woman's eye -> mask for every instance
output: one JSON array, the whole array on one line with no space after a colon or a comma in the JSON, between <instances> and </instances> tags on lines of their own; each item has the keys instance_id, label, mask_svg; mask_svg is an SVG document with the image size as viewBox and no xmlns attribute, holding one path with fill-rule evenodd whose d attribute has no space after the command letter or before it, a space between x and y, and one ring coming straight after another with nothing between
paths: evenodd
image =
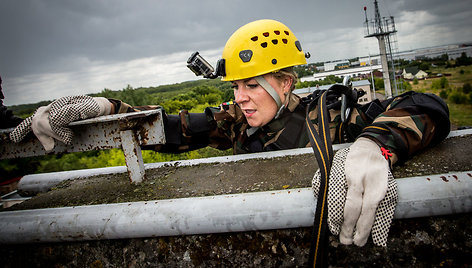
<instances>
[{"instance_id":1,"label":"woman's eye","mask_svg":"<svg viewBox=\"0 0 472 268\"><path fill-rule=\"evenodd\" d=\"M253 88L257 88L258 86L258 84L247 84L247 87L253 89Z\"/></svg>"},{"instance_id":2,"label":"woman's eye","mask_svg":"<svg viewBox=\"0 0 472 268\"><path fill-rule=\"evenodd\" d=\"M231 89L236 90L238 89L238 85L233 85L232 84Z\"/></svg>"}]
</instances>

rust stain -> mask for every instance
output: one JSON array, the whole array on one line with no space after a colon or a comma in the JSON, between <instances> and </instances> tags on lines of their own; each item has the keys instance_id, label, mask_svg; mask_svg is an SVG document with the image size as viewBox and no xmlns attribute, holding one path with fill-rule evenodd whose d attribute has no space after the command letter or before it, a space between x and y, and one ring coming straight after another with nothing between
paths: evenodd
<instances>
[{"instance_id":1,"label":"rust stain","mask_svg":"<svg viewBox=\"0 0 472 268\"><path fill-rule=\"evenodd\" d=\"M450 181L444 176L439 177L444 181L446 182Z\"/></svg>"},{"instance_id":2,"label":"rust stain","mask_svg":"<svg viewBox=\"0 0 472 268\"><path fill-rule=\"evenodd\" d=\"M429 178L425 178L429 181L432 180L428 177Z\"/></svg>"},{"instance_id":3,"label":"rust stain","mask_svg":"<svg viewBox=\"0 0 472 268\"><path fill-rule=\"evenodd\" d=\"M130 183L134 183L133 182L131 178L131 172L128 168L127 170L128 176Z\"/></svg>"},{"instance_id":4,"label":"rust stain","mask_svg":"<svg viewBox=\"0 0 472 268\"><path fill-rule=\"evenodd\" d=\"M457 181L458 181L458 177L456 175L452 175L453 178Z\"/></svg>"},{"instance_id":5,"label":"rust stain","mask_svg":"<svg viewBox=\"0 0 472 268\"><path fill-rule=\"evenodd\" d=\"M472 174L468 173L466 174L470 177L472 177Z\"/></svg>"}]
</instances>

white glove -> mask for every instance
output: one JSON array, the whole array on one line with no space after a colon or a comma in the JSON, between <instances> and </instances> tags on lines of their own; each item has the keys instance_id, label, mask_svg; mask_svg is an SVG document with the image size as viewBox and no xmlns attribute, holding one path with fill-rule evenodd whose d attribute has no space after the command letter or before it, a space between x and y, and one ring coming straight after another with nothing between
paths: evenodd
<instances>
[{"instance_id":1,"label":"white glove","mask_svg":"<svg viewBox=\"0 0 472 268\"><path fill-rule=\"evenodd\" d=\"M56 100L47 106L39 107L33 115L27 118L10 133L10 139L15 142L19 142L32 130L35 135L43 146L47 152L54 148L54 139L58 140L66 144L71 144L73 136L73 132L66 126L71 122L98 116L111 114L112 109L112 105L107 99L102 97L78 96L67 96Z\"/></svg>"},{"instance_id":2,"label":"white glove","mask_svg":"<svg viewBox=\"0 0 472 268\"><path fill-rule=\"evenodd\" d=\"M393 216L397 200L396 183L390 171L388 162L384 157L380 148L376 143L366 138L359 138L348 148L340 150L334 155L328 186L328 225L331 232L335 235L340 235L340 242L344 244L355 244L359 246L364 246L372 229L373 243L380 246L386 246L388 233ZM314 194L318 193L320 176L318 170L313 180Z\"/></svg>"}]
</instances>

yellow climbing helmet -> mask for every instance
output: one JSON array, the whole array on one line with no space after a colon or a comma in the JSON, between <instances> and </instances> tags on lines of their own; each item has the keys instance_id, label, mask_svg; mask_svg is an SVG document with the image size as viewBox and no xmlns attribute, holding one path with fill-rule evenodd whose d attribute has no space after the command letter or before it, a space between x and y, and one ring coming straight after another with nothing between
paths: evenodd
<instances>
[{"instance_id":1,"label":"yellow climbing helmet","mask_svg":"<svg viewBox=\"0 0 472 268\"><path fill-rule=\"evenodd\" d=\"M266 20L258 20L247 24L238 29L228 40L224 48L222 56L225 67L225 76L221 79L224 81L232 81L254 77L279 70L288 67L306 64L305 54L302 49L300 43L290 29L286 26L278 21L265 19Z\"/></svg>"}]
</instances>

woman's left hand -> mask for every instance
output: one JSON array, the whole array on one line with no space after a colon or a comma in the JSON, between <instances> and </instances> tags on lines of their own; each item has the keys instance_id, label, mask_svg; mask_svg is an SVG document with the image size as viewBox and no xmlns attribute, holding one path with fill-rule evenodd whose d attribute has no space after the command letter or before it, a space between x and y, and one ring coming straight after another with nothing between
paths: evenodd
<instances>
[{"instance_id":1,"label":"woman's left hand","mask_svg":"<svg viewBox=\"0 0 472 268\"><path fill-rule=\"evenodd\" d=\"M354 244L358 246L364 246L371 232L374 244L381 246L386 246L388 233L393 216L397 200L396 183L390 171L388 162L384 157L380 148L374 141L360 137L348 148L339 150L335 155L331 169L328 185L328 223L330 231L336 235L340 234L340 242L344 244ZM316 173L313 182L313 187L316 195L319 186L319 172Z\"/></svg>"}]
</instances>

